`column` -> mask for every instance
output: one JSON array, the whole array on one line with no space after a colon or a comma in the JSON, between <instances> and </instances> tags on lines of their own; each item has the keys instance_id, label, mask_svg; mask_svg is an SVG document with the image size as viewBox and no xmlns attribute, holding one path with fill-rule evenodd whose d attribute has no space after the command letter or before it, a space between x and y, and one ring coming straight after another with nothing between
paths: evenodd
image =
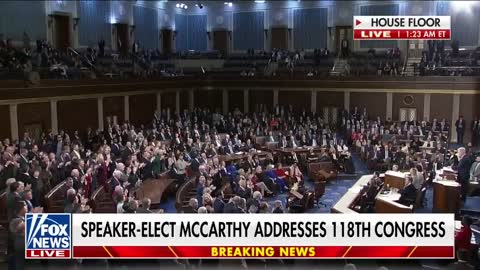
<instances>
[{"instance_id":1,"label":"column","mask_svg":"<svg viewBox=\"0 0 480 270\"><path fill-rule=\"evenodd\" d=\"M176 113L180 113L180 90L177 90L176 92L176 96L175 103Z\"/></svg>"},{"instance_id":2,"label":"column","mask_svg":"<svg viewBox=\"0 0 480 270\"><path fill-rule=\"evenodd\" d=\"M345 91L344 94L344 109L348 111L350 111L350 93L349 91Z\"/></svg>"},{"instance_id":3,"label":"column","mask_svg":"<svg viewBox=\"0 0 480 270\"><path fill-rule=\"evenodd\" d=\"M387 93L386 102L386 119L388 119L392 120L393 102L393 93L389 92Z\"/></svg>"},{"instance_id":4,"label":"column","mask_svg":"<svg viewBox=\"0 0 480 270\"><path fill-rule=\"evenodd\" d=\"M127 95L125 96L124 97L124 121L129 121L130 119L130 113L129 100L129 96Z\"/></svg>"},{"instance_id":5,"label":"column","mask_svg":"<svg viewBox=\"0 0 480 270\"><path fill-rule=\"evenodd\" d=\"M455 126L456 121L459 117L460 105L460 95L458 94L453 94L452 116L451 120L450 131L451 129L450 135L451 133L451 142L457 142L457 134Z\"/></svg>"},{"instance_id":6,"label":"column","mask_svg":"<svg viewBox=\"0 0 480 270\"><path fill-rule=\"evenodd\" d=\"M243 91L244 107L244 113L248 113L249 109L249 90L245 90Z\"/></svg>"},{"instance_id":7,"label":"column","mask_svg":"<svg viewBox=\"0 0 480 270\"><path fill-rule=\"evenodd\" d=\"M222 107L223 111L222 109L224 115L226 115L228 113L229 109L228 104L229 106L228 101L228 93L226 89L223 89L222 94Z\"/></svg>"},{"instance_id":8,"label":"column","mask_svg":"<svg viewBox=\"0 0 480 270\"><path fill-rule=\"evenodd\" d=\"M10 118L11 134L11 138L12 142L19 139L18 117L17 108L17 104L10 104L9 107Z\"/></svg>"},{"instance_id":9,"label":"column","mask_svg":"<svg viewBox=\"0 0 480 270\"><path fill-rule=\"evenodd\" d=\"M50 103L51 124L53 134L58 134L58 121L57 104L57 100L51 100Z\"/></svg>"},{"instance_id":10,"label":"column","mask_svg":"<svg viewBox=\"0 0 480 270\"><path fill-rule=\"evenodd\" d=\"M430 120L430 114L431 98L431 94L426 94L428 93L424 94L424 103L423 120L428 121Z\"/></svg>"},{"instance_id":11,"label":"column","mask_svg":"<svg viewBox=\"0 0 480 270\"><path fill-rule=\"evenodd\" d=\"M98 126L99 130L103 131L104 129L104 120L103 103L103 97L99 97L97 100L97 104L98 118Z\"/></svg>"},{"instance_id":12,"label":"column","mask_svg":"<svg viewBox=\"0 0 480 270\"><path fill-rule=\"evenodd\" d=\"M317 111L317 91L313 90L311 92L311 111L312 113L316 113Z\"/></svg>"},{"instance_id":13,"label":"column","mask_svg":"<svg viewBox=\"0 0 480 270\"><path fill-rule=\"evenodd\" d=\"M278 104L278 102L279 90L274 90L273 93L273 107L277 106Z\"/></svg>"},{"instance_id":14,"label":"column","mask_svg":"<svg viewBox=\"0 0 480 270\"><path fill-rule=\"evenodd\" d=\"M189 104L188 102L189 107L188 107L190 111L193 111L194 107L194 90L192 89L190 90L189 91Z\"/></svg>"},{"instance_id":15,"label":"column","mask_svg":"<svg viewBox=\"0 0 480 270\"><path fill-rule=\"evenodd\" d=\"M156 94L156 110L160 112L161 110L161 94L162 93L158 92Z\"/></svg>"}]
</instances>

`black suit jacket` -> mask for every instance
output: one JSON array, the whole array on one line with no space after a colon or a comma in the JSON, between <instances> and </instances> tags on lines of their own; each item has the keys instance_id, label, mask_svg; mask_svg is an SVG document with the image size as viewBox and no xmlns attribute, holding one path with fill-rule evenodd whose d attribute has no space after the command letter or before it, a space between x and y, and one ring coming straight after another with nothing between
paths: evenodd
<instances>
[{"instance_id":1,"label":"black suit jacket","mask_svg":"<svg viewBox=\"0 0 480 270\"><path fill-rule=\"evenodd\" d=\"M464 156L459 162L457 168L458 173L458 177L457 181L462 184L467 183L468 183L469 179L469 173L470 167L472 163L469 157L468 156Z\"/></svg>"},{"instance_id":2,"label":"black suit jacket","mask_svg":"<svg viewBox=\"0 0 480 270\"><path fill-rule=\"evenodd\" d=\"M416 197L416 193L417 191L413 184L410 184L404 188L400 193L401 193L401 196L399 200L399 203L409 206L410 204L411 203L415 201Z\"/></svg>"},{"instance_id":3,"label":"black suit jacket","mask_svg":"<svg viewBox=\"0 0 480 270\"><path fill-rule=\"evenodd\" d=\"M217 213L222 213L224 212L225 204L222 200L217 198L217 199L214 200L213 204L214 212Z\"/></svg>"}]
</instances>

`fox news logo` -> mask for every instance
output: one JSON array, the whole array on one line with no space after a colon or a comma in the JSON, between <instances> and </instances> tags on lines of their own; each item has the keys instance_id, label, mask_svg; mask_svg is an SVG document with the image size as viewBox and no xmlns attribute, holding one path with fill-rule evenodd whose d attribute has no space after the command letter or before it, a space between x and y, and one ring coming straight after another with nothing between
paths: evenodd
<instances>
[{"instance_id":1,"label":"fox news logo","mask_svg":"<svg viewBox=\"0 0 480 270\"><path fill-rule=\"evenodd\" d=\"M25 239L26 243L26 258L70 258L71 246L71 221L70 214L27 214L26 219Z\"/></svg>"}]
</instances>

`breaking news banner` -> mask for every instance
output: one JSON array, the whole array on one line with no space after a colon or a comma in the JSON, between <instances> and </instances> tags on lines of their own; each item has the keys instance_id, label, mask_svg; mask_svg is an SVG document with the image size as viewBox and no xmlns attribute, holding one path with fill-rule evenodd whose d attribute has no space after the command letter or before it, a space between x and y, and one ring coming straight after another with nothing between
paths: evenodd
<instances>
[{"instance_id":1,"label":"breaking news banner","mask_svg":"<svg viewBox=\"0 0 480 270\"><path fill-rule=\"evenodd\" d=\"M126 214L28 214L26 225L26 258L80 258L84 259L105 258L296 258L454 258L454 214L430 214L426 215L404 214L345 214L333 215L311 214L257 214L253 215L233 214L204 215L198 214L134 214L134 216Z\"/></svg>"},{"instance_id":2,"label":"breaking news banner","mask_svg":"<svg viewBox=\"0 0 480 270\"><path fill-rule=\"evenodd\" d=\"M400 40L409 39L432 40L450 40L451 36L451 23L450 16L354 16L353 27L354 25L354 40Z\"/></svg>"}]
</instances>

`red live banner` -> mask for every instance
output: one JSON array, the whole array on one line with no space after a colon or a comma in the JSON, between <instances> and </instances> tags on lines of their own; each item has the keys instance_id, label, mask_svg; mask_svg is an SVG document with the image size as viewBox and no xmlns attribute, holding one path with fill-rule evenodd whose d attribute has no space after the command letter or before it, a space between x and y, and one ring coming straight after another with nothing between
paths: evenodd
<instances>
[{"instance_id":1,"label":"red live banner","mask_svg":"<svg viewBox=\"0 0 480 270\"><path fill-rule=\"evenodd\" d=\"M450 259L454 257L454 246L73 246L73 258L93 259L100 258L121 258L125 259L129 258L142 259L177 258L392 258L396 259L405 258L417 259L438 258L448 258Z\"/></svg>"},{"instance_id":2,"label":"red live banner","mask_svg":"<svg viewBox=\"0 0 480 270\"><path fill-rule=\"evenodd\" d=\"M354 39L359 40L397 40L408 39L431 40L450 40L451 36L451 32L450 29L391 29L384 30L382 29L354 29Z\"/></svg>"}]
</instances>

